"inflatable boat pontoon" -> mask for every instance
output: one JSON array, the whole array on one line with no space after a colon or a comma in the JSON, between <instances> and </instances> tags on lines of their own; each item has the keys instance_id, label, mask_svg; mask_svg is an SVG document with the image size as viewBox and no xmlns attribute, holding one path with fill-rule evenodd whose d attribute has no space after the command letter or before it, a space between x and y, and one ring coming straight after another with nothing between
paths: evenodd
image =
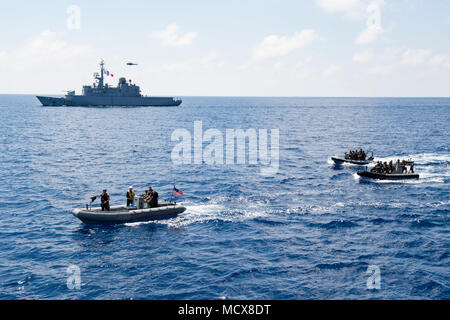
<instances>
[{"instance_id":1,"label":"inflatable boat pontoon","mask_svg":"<svg viewBox=\"0 0 450 320\"><path fill-rule=\"evenodd\" d=\"M158 218L174 216L184 212L186 208L180 204L167 202L161 202L157 205L159 207L139 209L135 207L128 207L124 205L118 206L111 206L109 211L102 211L100 207L90 208L78 208L73 210L72 214L86 224L115 224L131 222L137 222L146 221Z\"/></svg>"},{"instance_id":2,"label":"inflatable boat pontoon","mask_svg":"<svg viewBox=\"0 0 450 320\"><path fill-rule=\"evenodd\" d=\"M360 177L376 179L385 180L394 180L413 179L417 179L419 178L419 174L413 173L393 173L389 174L372 172L368 171L358 171L357 173Z\"/></svg>"},{"instance_id":3,"label":"inflatable boat pontoon","mask_svg":"<svg viewBox=\"0 0 450 320\"><path fill-rule=\"evenodd\" d=\"M337 164L347 163L351 164L358 165L362 166L367 165L373 162L374 161L370 158L366 160L354 160L342 158L336 157L331 157L332 160Z\"/></svg>"}]
</instances>

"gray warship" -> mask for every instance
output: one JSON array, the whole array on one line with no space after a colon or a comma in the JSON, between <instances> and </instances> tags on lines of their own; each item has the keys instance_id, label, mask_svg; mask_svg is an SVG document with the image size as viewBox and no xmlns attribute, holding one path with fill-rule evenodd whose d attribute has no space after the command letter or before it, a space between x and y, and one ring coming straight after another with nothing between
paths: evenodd
<instances>
[{"instance_id":1,"label":"gray warship","mask_svg":"<svg viewBox=\"0 0 450 320\"><path fill-rule=\"evenodd\" d=\"M104 106L178 106L182 103L181 99L170 97L142 96L140 87L127 81L124 77L119 78L119 82L116 88L104 83L104 73L109 74L109 71L105 70L103 60L100 61L100 73L95 73L93 78L97 81L91 86L89 85L83 86L82 95L76 95L74 91L68 91L64 97L57 97L37 96L37 99L41 102L43 106L91 106L95 107Z\"/></svg>"}]
</instances>

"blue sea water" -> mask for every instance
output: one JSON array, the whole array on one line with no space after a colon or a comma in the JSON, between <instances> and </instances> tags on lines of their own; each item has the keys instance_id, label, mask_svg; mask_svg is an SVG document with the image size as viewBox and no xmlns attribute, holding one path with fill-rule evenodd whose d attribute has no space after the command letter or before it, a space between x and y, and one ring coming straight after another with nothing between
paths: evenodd
<instances>
[{"instance_id":1,"label":"blue sea water","mask_svg":"<svg viewBox=\"0 0 450 320\"><path fill-rule=\"evenodd\" d=\"M0 95L0 299L450 299L449 159L450 98L267 98L185 97L180 108L42 108L35 97L27 95ZM173 130L185 128L192 132L195 120L202 121L204 129L280 129L279 172L272 176L261 176L259 165L173 165L170 156L175 143L170 140ZM178 217L147 222L108 226L83 224L70 213L73 208L84 206L91 196L107 188L114 204L124 204L126 190L130 184L139 192L151 185L157 189L161 198L167 198L174 183L184 191L183 203L188 211ZM329 157L357 147L374 150L375 157L384 160L413 157L421 178L415 181L379 182L359 179L353 166L333 166ZM67 269L71 264L80 267L81 289L69 289ZM368 266L377 266L380 271L380 289L367 289Z\"/></svg>"}]
</instances>

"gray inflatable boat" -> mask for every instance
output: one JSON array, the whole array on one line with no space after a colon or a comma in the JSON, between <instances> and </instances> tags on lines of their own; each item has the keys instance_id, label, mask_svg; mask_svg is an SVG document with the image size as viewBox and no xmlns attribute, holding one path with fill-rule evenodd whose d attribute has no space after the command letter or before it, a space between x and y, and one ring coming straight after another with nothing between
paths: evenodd
<instances>
[{"instance_id":1,"label":"gray inflatable boat","mask_svg":"<svg viewBox=\"0 0 450 320\"><path fill-rule=\"evenodd\" d=\"M367 171L358 171L357 173L360 177L376 179L383 180L400 180L413 179L417 179L419 178L419 174L411 173L389 173L391 174L383 173L379 173Z\"/></svg>"},{"instance_id":2,"label":"gray inflatable boat","mask_svg":"<svg viewBox=\"0 0 450 320\"><path fill-rule=\"evenodd\" d=\"M150 208L144 208L140 209L135 207L128 207L124 205L110 207L110 211L102 211L101 207L87 208L78 208L73 210L72 214L84 223L89 224L117 224L131 222L137 222L146 221L159 218L174 216L184 212L186 208L180 204L168 202L159 202L158 207Z\"/></svg>"},{"instance_id":3,"label":"gray inflatable boat","mask_svg":"<svg viewBox=\"0 0 450 320\"><path fill-rule=\"evenodd\" d=\"M331 157L332 161L334 161L335 164L338 164L347 163L361 166L366 165L367 165L373 162L373 158L370 158L366 160L353 160L344 158L334 157L335 156Z\"/></svg>"}]
</instances>

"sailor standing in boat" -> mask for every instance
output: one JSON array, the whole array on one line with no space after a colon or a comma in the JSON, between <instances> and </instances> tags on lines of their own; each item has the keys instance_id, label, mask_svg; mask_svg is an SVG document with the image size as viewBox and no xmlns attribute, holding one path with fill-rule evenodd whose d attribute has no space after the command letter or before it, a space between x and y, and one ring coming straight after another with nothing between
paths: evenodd
<instances>
[{"instance_id":1,"label":"sailor standing in boat","mask_svg":"<svg viewBox=\"0 0 450 320\"><path fill-rule=\"evenodd\" d=\"M150 207L153 208L158 207L158 193L154 190L153 190L150 200Z\"/></svg>"},{"instance_id":2,"label":"sailor standing in boat","mask_svg":"<svg viewBox=\"0 0 450 320\"><path fill-rule=\"evenodd\" d=\"M135 194L133 190L133 188L134 187L130 186L127 192L127 196L126 194L127 200L127 207L129 207L134 201Z\"/></svg>"},{"instance_id":3,"label":"sailor standing in boat","mask_svg":"<svg viewBox=\"0 0 450 320\"><path fill-rule=\"evenodd\" d=\"M101 205L102 211L110 211L110 207L109 202L110 198L109 194L108 194L106 189L104 189L102 194L99 195L101 200Z\"/></svg>"},{"instance_id":4,"label":"sailor standing in boat","mask_svg":"<svg viewBox=\"0 0 450 320\"><path fill-rule=\"evenodd\" d=\"M145 199L151 208L157 207L158 205L158 193L151 188L153 187L149 187L148 191L147 191Z\"/></svg>"}]
</instances>

